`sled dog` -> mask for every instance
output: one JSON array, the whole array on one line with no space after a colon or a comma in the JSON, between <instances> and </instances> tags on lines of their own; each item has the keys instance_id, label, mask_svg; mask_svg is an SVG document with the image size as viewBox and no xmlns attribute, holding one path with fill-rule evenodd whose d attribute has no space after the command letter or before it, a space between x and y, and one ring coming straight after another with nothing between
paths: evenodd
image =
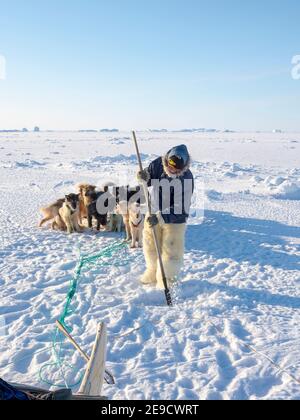
<instances>
[{"instance_id":1,"label":"sled dog","mask_svg":"<svg viewBox=\"0 0 300 420\"><path fill-rule=\"evenodd\" d=\"M79 211L79 195L74 194L70 194L65 197L65 201L63 205L59 211L59 215L66 226L67 230L69 234L76 232L81 232L82 230L78 223Z\"/></svg>"},{"instance_id":2,"label":"sled dog","mask_svg":"<svg viewBox=\"0 0 300 420\"><path fill-rule=\"evenodd\" d=\"M138 203L133 203L129 205L129 214L128 212L129 218L129 224L131 235L132 240L131 243L131 248L142 247L143 245L143 239L144 219L144 215L142 214L141 207Z\"/></svg>"},{"instance_id":3,"label":"sled dog","mask_svg":"<svg viewBox=\"0 0 300 420\"><path fill-rule=\"evenodd\" d=\"M112 232L116 232L121 233L123 230L123 219L121 215L116 213L110 213L109 216L108 231Z\"/></svg>"},{"instance_id":4,"label":"sled dog","mask_svg":"<svg viewBox=\"0 0 300 420\"><path fill-rule=\"evenodd\" d=\"M55 220L59 215L59 211L63 205L65 201L64 199L59 199L54 203L46 207L40 209L41 213L42 213L43 217L39 224L39 227L41 227L46 223L52 221L50 220L54 220L52 224L52 228L54 229L56 224Z\"/></svg>"},{"instance_id":5,"label":"sled dog","mask_svg":"<svg viewBox=\"0 0 300 420\"><path fill-rule=\"evenodd\" d=\"M126 236L126 241L130 241L132 238L129 219L129 213L128 204L126 201L122 201L117 205L116 209L116 213L122 217L123 218L123 222L125 226Z\"/></svg>"},{"instance_id":6,"label":"sled dog","mask_svg":"<svg viewBox=\"0 0 300 420\"><path fill-rule=\"evenodd\" d=\"M103 214L99 213L97 206L98 200L106 193L104 192L89 192L85 195L91 199L91 203L87 206L88 216L88 224L89 228L93 228L93 219L94 217L97 221L97 230L100 231L101 226L106 228L107 226L108 218L107 213L108 215L108 210L102 209L106 211ZM108 207L108 203L104 203L106 204L106 208Z\"/></svg>"},{"instance_id":7,"label":"sled dog","mask_svg":"<svg viewBox=\"0 0 300 420\"><path fill-rule=\"evenodd\" d=\"M79 194L79 210L78 214L79 220L80 225L82 225L83 221L84 218L88 218L88 207L92 202L90 197L89 196L90 193L94 193L96 190L96 186L91 185L82 183L82 184L77 185L77 187Z\"/></svg>"}]
</instances>

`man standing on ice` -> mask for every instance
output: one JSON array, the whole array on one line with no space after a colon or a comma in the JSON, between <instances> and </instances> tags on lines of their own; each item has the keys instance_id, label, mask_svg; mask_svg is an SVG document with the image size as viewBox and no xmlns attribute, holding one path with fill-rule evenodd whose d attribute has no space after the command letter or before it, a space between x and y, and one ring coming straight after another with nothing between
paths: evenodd
<instances>
[{"instance_id":1,"label":"man standing on ice","mask_svg":"<svg viewBox=\"0 0 300 420\"><path fill-rule=\"evenodd\" d=\"M160 288L164 288L162 276L155 245L152 229L156 230L167 280L169 286L178 279L184 260L185 234L194 187L194 180L192 172L190 170L191 158L187 148L184 144L171 149L166 155L153 161L148 168L138 173L138 182L146 182L150 190L150 195L152 211L152 215L147 214L144 232L144 252L147 269L141 279L141 283L149 285L156 285Z\"/></svg>"}]
</instances>

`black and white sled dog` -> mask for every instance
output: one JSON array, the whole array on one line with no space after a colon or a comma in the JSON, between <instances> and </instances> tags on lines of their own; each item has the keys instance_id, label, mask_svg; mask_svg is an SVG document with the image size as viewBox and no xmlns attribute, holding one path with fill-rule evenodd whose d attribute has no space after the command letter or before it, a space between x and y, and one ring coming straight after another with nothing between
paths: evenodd
<instances>
[{"instance_id":1,"label":"black and white sled dog","mask_svg":"<svg viewBox=\"0 0 300 420\"><path fill-rule=\"evenodd\" d=\"M107 194L107 191L95 192L88 192L87 195L91 202L87 207L88 219L88 225L91 230L93 227L93 219L96 219L97 223L97 231L101 231L101 227L106 228L108 223L108 199L104 201L103 206L99 201L104 194Z\"/></svg>"}]
</instances>

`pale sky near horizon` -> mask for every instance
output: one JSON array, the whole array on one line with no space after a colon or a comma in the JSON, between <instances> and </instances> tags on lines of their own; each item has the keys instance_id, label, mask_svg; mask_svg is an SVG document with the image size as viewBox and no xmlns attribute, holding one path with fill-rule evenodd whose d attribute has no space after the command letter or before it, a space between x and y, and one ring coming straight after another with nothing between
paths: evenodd
<instances>
[{"instance_id":1,"label":"pale sky near horizon","mask_svg":"<svg viewBox=\"0 0 300 420\"><path fill-rule=\"evenodd\" d=\"M44 129L84 129L117 128L121 129L164 128L176 129L198 127L244 130L270 130L276 128L300 132L300 81L292 78L292 57L300 54L300 0L256 0L243 2L236 0L61 0L0 0L0 66L6 61L6 78L0 81L0 129L31 128L36 125Z\"/></svg>"}]
</instances>

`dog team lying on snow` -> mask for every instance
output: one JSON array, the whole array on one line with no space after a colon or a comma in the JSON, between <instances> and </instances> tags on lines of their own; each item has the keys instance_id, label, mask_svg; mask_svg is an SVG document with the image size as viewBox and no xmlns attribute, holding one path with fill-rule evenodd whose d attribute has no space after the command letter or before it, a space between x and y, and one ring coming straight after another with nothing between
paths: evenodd
<instances>
[{"instance_id":1,"label":"dog team lying on snow","mask_svg":"<svg viewBox=\"0 0 300 420\"><path fill-rule=\"evenodd\" d=\"M131 190L126 187L114 187L111 194L108 187L104 187L103 191L97 191L95 186L84 184L78 185L78 194L71 194L47 207L40 210L45 215L39 226L52 220L52 228L70 233L83 231L83 219L87 219L89 228L93 227L93 217L97 222L97 230L104 229L108 231L119 232L125 227L127 238L131 243L132 248L143 246L147 268L141 280L143 284L154 285L163 288L163 281L153 234L153 228L156 232L168 283L169 284L176 280L183 265L186 226L194 190L194 179L190 169L191 157L185 145L180 145L172 149L164 156L153 161L148 168L138 173L137 178L140 184L146 183L151 190L152 215L147 214L145 219L142 213L141 187L137 187ZM114 208L106 207L108 211L99 213L98 206L102 196L107 200L110 193L115 200Z\"/></svg>"}]
</instances>

